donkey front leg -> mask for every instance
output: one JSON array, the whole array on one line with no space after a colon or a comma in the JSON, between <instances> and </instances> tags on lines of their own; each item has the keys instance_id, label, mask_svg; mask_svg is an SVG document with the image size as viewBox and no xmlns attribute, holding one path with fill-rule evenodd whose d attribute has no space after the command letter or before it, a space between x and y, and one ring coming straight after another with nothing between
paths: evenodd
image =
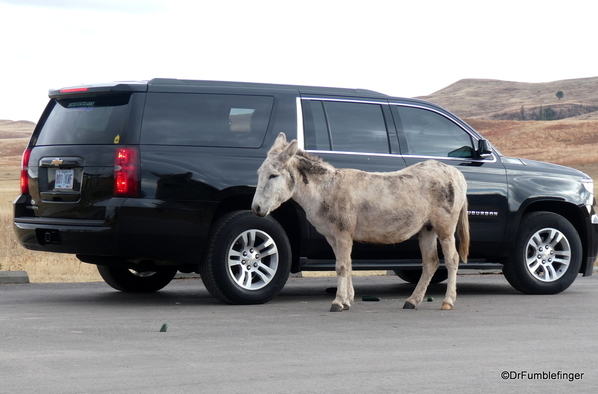
<instances>
[{"instance_id":1,"label":"donkey front leg","mask_svg":"<svg viewBox=\"0 0 598 394\"><path fill-rule=\"evenodd\" d=\"M413 293L406 301L402 309L413 309L422 302L430 282L439 265L439 260L437 250L437 232L432 228L429 230L425 227L419 232L419 244L422 257L422 274Z\"/></svg>"},{"instance_id":2,"label":"donkey front leg","mask_svg":"<svg viewBox=\"0 0 598 394\"><path fill-rule=\"evenodd\" d=\"M330 312L338 312L349 309L354 298L354 289L352 283L351 250L352 252L352 239L350 238L343 239L337 238L333 244L331 241L336 258L337 288L336 298L333 300Z\"/></svg>"}]
</instances>

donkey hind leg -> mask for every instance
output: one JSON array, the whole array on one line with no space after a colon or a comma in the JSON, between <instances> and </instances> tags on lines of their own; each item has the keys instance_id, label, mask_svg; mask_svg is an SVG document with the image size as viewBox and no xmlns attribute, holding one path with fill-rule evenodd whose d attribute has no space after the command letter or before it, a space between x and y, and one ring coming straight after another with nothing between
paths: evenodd
<instances>
[{"instance_id":1,"label":"donkey hind leg","mask_svg":"<svg viewBox=\"0 0 598 394\"><path fill-rule=\"evenodd\" d=\"M338 312L349 309L354 298L354 289L352 283L352 273L351 260L352 242L352 238L344 239L337 238L334 243L332 243L336 259L337 287L336 297L332 303L330 311L333 312Z\"/></svg>"},{"instance_id":2,"label":"donkey hind leg","mask_svg":"<svg viewBox=\"0 0 598 394\"><path fill-rule=\"evenodd\" d=\"M413 293L406 301L402 309L413 309L422 302L430 282L439 265L439 260L437 250L437 234L434 228L428 230L426 226L419 232L419 244L422 257L422 274Z\"/></svg>"},{"instance_id":3,"label":"donkey hind leg","mask_svg":"<svg viewBox=\"0 0 598 394\"><path fill-rule=\"evenodd\" d=\"M456 297L456 284L457 272L459 265L459 256L456 247L454 234L452 233L447 236L440 239L441 244L444 256L445 264L448 272L447 291L441 309L446 310L452 310Z\"/></svg>"}]
</instances>

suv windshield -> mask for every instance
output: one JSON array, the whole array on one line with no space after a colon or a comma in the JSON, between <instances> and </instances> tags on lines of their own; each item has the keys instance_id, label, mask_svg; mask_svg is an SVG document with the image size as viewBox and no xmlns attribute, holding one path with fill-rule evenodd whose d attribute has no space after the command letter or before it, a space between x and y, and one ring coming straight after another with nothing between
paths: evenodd
<instances>
[{"instance_id":1,"label":"suv windshield","mask_svg":"<svg viewBox=\"0 0 598 394\"><path fill-rule=\"evenodd\" d=\"M56 99L53 109L45 121L37 139L35 145L109 144L117 142L128 113L130 95L119 95L117 96L104 96L82 97L63 99Z\"/></svg>"}]
</instances>

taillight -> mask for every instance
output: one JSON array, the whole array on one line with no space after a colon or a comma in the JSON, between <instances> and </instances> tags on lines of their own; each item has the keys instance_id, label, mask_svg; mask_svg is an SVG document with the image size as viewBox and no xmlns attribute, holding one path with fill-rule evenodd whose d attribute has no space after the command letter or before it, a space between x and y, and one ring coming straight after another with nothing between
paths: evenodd
<instances>
[{"instance_id":1,"label":"taillight","mask_svg":"<svg viewBox=\"0 0 598 394\"><path fill-rule=\"evenodd\" d=\"M136 148L132 147L118 148L115 155L114 174L114 195L124 197L137 197L139 194L139 171L138 152Z\"/></svg>"},{"instance_id":2,"label":"taillight","mask_svg":"<svg viewBox=\"0 0 598 394\"><path fill-rule=\"evenodd\" d=\"M29 175L28 177L29 164L32 148L27 148L23 153L22 157L21 170L20 182L21 194L29 194Z\"/></svg>"}]
</instances>

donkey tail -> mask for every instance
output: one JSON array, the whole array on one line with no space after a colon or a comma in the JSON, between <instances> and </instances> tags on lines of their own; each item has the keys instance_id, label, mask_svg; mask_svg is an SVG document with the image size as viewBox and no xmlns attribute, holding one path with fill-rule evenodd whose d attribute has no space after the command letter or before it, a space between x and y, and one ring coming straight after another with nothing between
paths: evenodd
<instances>
[{"instance_id":1,"label":"donkey tail","mask_svg":"<svg viewBox=\"0 0 598 394\"><path fill-rule=\"evenodd\" d=\"M459 245L458 252L461 259L464 263L467 263L468 256L470 243L470 234L468 216L468 205L466 200L460 212L457 231L459 239Z\"/></svg>"}]
</instances>

